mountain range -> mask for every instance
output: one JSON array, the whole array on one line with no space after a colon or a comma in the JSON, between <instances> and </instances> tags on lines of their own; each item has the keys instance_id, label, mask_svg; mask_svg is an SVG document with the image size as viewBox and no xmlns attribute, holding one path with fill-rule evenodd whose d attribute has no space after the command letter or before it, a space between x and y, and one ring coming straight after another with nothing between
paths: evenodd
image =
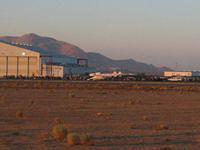
<instances>
[{"instance_id":1,"label":"mountain range","mask_svg":"<svg viewBox=\"0 0 200 150\"><path fill-rule=\"evenodd\" d=\"M167 70L171 70L172 69L166 67L160 68L157 67L151 64L141 63L143 62L138 62L132 59L119 60L115 60L107 57L101 54L92 52L87 52L80 48L72 44L62 41L60 41L50 37L45 37L32 33L28 34L27 34L20 36L0 36L0 40L6 41L7 42L24 43L32 45L40 48L47 51L59 54L61 55L74 57L79 58L84 58L88 59L89 65L89 66L94 67L95 67L97 71L106 72L119 71L133 73L137 73L141 72L146 73L151 73L157 74Z\"/></svg>"}]
</instances>

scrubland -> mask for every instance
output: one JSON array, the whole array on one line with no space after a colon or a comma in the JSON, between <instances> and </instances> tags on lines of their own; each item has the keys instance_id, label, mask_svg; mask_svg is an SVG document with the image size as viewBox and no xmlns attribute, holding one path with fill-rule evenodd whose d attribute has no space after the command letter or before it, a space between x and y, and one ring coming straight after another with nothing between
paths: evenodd
<instances>
[{"instance_id":1,"label":"scrubland","mask_svg":"<svg viewBox=\"0 0 200 150\"><path fill-rule=\"evenodd\" d=\"M146 150L179 149L200 149L200 84L161 83L119 82L73 82L51 81L0 81L0 149L21 149L19 150L34 149L40 150L78 149L82 150L87 149L112 150L120 149L124 150L129 149L133 150L142 149Z\"/></svg>"}]
</instances>

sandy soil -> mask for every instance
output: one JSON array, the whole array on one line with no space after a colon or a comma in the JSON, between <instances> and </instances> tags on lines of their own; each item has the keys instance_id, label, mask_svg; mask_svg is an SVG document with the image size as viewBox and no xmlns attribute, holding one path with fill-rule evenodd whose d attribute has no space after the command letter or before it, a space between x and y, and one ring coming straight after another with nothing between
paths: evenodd
<instances>
[{"instance_id":1,"label":"sandy soil","mask_svg":"<svg viewBox=\"0 0 200 150\"><path fill-rule=\"evenodd\" d=\"M0 81L0 149L27 150L31 149L44 150L77 149L84 150L91 149L108 150L112 149L133 150L145 149L143 150L171 149L190 150L200 149L200 84L180 84L138 83L106 82L67 82L55 81L51 82L43 81L9 81ZM55 118L60 118L68 127L69 132L87 133L93 136L94 146L69 146L64 140L63 142L55 141L51 136L51 132ZM20 110L24 113L24 118L16 118L16 112Z\"/></svg>"}]
</instances>

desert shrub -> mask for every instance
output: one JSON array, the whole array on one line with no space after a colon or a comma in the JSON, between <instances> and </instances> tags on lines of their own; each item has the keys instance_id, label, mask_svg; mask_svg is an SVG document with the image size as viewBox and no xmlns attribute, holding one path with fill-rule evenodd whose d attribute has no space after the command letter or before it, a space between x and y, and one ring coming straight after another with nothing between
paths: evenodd
<instances>
[{"instance_id":1,"label":"desert shrub","mask_svg":"<svg viewBox=\"0 0 200 150\"><path fill-rule=\"evenodd\" d=\"M78 134L74 133L71 133L67 135L67 143L72 146L77 145L81 144L80 143L80 136Z\"/></svg>"},{"instance_id":2,"label":"desert shrub","mask_svg":"<svg viewBox=\"0 0 200 150\"><path fill-rule=\"evenodd\" d=\"M84 134L80 135L80 144L85 145L93 145L93 141L91 136L87 134Z\"/></svg>"},{"instance_id":3,"label":"desert shrub","mask_svg":"<svg viewBox=\"0 0 200 150\"><path fill-rule=\"evenodd\" d=\"M61 124L62 122L63 121L59 118L55 118L54 121L55 124Z\"/></svg>"},{"instance_id":4,"label":"desert shrub","mask_svg":"<svg viewBox=\"0 0 200 150\"><path fill-rule=\"evenodd\" d=\"M97 115L95 116L100 117L104 117L108 119L109 120L110 120L113 114L111 113L105 113L99 112L95 114Z\"/></svg>"},{"instance_id":5,"label":"desert shrub","mask_svg":"<svg viewBox=\"0 0 200 150\"><path fill-rule=\"evenodd\" d=\"M129 106L130 105L135 105L143 103L140 101L142 100L132 100L128 101Z\"/></svg>"},{"instance_id":6,"label":"desert shrub","mask_svg":"<svg viewBox=\"0 0 200 150\"><path fill-rule=\"evenodd\" d=\"M166 130L170 128L164 124L160 123L162 124L158 124L156 127L156 130Z\"/></svg>"},{"instance_id":7,"label":"desert shrub","mask_svg":"<svg viewBox=\"0 0 200 150\"><path fill-rule=\"evenodd\" d=\"M133 100L131 100L127 103L130 105L134 105L135 103L135 101Z\"/></svg>"},{"instance_id":8,"label":"desert shrub","mask_svg":"<svg viewBox=\"0 0 200 150\"><path fill-rule=\"evenodd\" d=\"M98 92L98 94L106 95L108 93L105 91L101 91L103 92Z\"/></svg>"},{"instance_id":9,"label":"desert shrub","mask_svg":"<svg viewBox=\"0 0 200 150\"><path fill-rule=\"evenodd\" d=\"M50 136L49 135L47 132L44 132L40 133L38 137L38 141L42 142L47 141L48 141Z\"/></svg>"},{"instance_id":10,"label":"desert shrub","mask_svg":"<svg viewBox=\"0 0 200 150\"><path fill-rule=\"evenodd\" d=\"M144 121L148 121L148 117L147 116L143 116L142 118Z\"/></svg>"},{"instance_id":11,"label":"desert shrub","mask_svg":"<svg viewBox=\"0 0 200 150\"><path fill-rule=\"evenodd\" d=\"M32 101L31 99L30 102L29 106L32 106L34 103L33 99Z\"/></svg>"},{"instance_id":12,"label":"desert shrub","mask_svg":"<svg viewBox=\"0 0 200 150\"><path fill-rule=\"evenodd\" d=\"M160 85L159 90L168 90L170 89L166 86L161 86Z\"/></svg>"},{"instance_id":13,"label":"desert shrub","mask_svg":"<svg viewBox=\"0 0 200 150\"><path fill-rule=\"evenodd\" d=\"M164 147L160 148L160 150L172 150L172 148L170 147Z\"/></svg>"},{"instance_id":14,"label":"desert shrub","mask_svg":"<svg viewBox=\"0 0 200 150\"><path fill-rule=\"evenodd\" d=\"M20 118L20 119L24 117L24 113L20 110L19 109L16 113L16 118Z\"/></svg>"},{"instance_id":15,"label":"desert shrub","mask_svg":"<svg viewBox=\"0 0 200 150\"><path fill-rule=\"evenodd\" d=\"M132 129L136 129L137 126L135 125L131 125L130 127L131 131Z\"/></svg>"},{"instance_id":16,"label":"desert shrub","mask_svg":"<svg viewBox=\"0 0 200 150\"><path fill-rule=\"evenodd\" d=\"M68 97L73 98L75 97L75 94L73 92L69 92L71 93L68 93Z\"/></svg>"},{"instance_id":17,"label":"desert shrub","mask_svg":"<svg viewBox=\"0 0 200 150\"><path fill-rule=\"evenodd\" d=\"M165 139L166 142L170 142L172 140L168 138Z\"/></svg>"},{"instance_id":18,"label":"desert shrub","mask_svg":"<svg viewBox=\"0 0 200 150\"><path fill-rule=\"evenodd\" d=\"M200 143L200 136L197 136L196 138L196 142L199 143Z\"/></svg>"},{"instance_id":19,"label":"desert shrub","mask_svg":"<svg viewBox=\"0 0 200 150\"><path fill-rule=\"evenodd\" d=\"M5 102L5 97L1 95L0 98L0 104L4 104Z\"/></svg>"},{"instance_id":20,"label":"desert shrub","mask_svg":"<svg viewBox=\"0 0 200 150\"><path fill-rule=\"evenodd\" d=\"M53 89L49 89L48 92L52 94L53 92L54 94L54 90Z\"/></svg>"},{"instance_id":21,"label":"desert shrub","mask_svg":"<svg viewBox=\"0 0 200 150\"><path fill-rule=\"evenodd\" d=\"M15 131L10 134L13 136L19 136L21 134L17 131Z\"/></svg>"},{"instance_id":22,"label":"desert shrub","mask_svg":"<svg viewBox=\"0 0 200 150\"><path fill-rule=\"evenodd\" d=\"M62 141L63 140L66 138L68 131L67 133L67 128L63 125L61 124L57 124L59 125L55 125L52 130L52 135L54 138L54 139Z\"/></svg>"},{"instance_id":23,"label":"desert shrub","mask_svg":"<svg viewBox=\"0 0 200 150\"><path fill-rule=\"evenodd\" d=\"M95 114L97 115L96 116L100 117L104 115L104 113L99 112Z\"/></svg>"},{"instance_id":24,"label":"desert shrub","mask_svg":"<svg viewBox=\"0 0 200 150\"><path fill-rule=\"evenodd\" d=\"M2 94L0 97L0 100L4 100L5 98Z\"/></svg>"}]
</instances>

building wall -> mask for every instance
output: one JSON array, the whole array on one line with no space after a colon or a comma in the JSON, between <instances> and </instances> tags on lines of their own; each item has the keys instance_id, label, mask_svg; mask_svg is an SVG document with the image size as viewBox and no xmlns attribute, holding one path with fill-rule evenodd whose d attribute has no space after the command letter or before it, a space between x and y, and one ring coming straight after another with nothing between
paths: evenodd
<instances>
[{"instance_id":1,"label":"building wall","mask_svg":"<svg viewBox=\"0 0 200 150\"><path fill-rule=\"evenodd\" d=\"M181 72L172 71L168 72L164 72L164 76L167 77L179 76L182 77L191 77L192 76L192 72L188 71L189 72Z\"/></svg>"},{"instance_id":2,"label":"building wall","mask_svg":"<svg viewBox=\"0 0 200 150\"><path fill-rule=\"evenodd\" d=\"M64 67L63 66L51 65L42 64L42 76L44 77L48 77L46 76L51 77L58 77L63 78L64 76Z\"/></svg>"},{"instance_id":3,"label":"building wall","mask_svg":"<svg viewBox=\"0 0 200 150\"><path fill-rule=\"evenodd\" d=\"M193 73L192 71L192 76L195 77L200 77L200 71L194 71Z\"/></svg>"},{"instance_id":4,"label":"building wall","mask_svg":"<svg viewBox=\"0 0 200 150\"><path fill-rule=\"evenodd\" d=\"M40 74L39 70L40 66L40 54L36 52L31 51L23 48L21 48L0 42L0 77L7 76L13 76L18 77L16 76L32 77L33 75L35 76L39 76Z\"/></svg>"},{"instance_id":5,"label":"building wall","mask_svg":"<svg viewBox=\"0 0 200 150\"><path fill-rule=\"evenodd\" d=\"M96 72L96 68L92 67L87 67L79 66L75 66L71 65L73 66L67 65L69 66L65 66L64 69L64 73L66 76L71 75L79 75L83 74L88 73Z\"/></svg>"}]
</instances>

